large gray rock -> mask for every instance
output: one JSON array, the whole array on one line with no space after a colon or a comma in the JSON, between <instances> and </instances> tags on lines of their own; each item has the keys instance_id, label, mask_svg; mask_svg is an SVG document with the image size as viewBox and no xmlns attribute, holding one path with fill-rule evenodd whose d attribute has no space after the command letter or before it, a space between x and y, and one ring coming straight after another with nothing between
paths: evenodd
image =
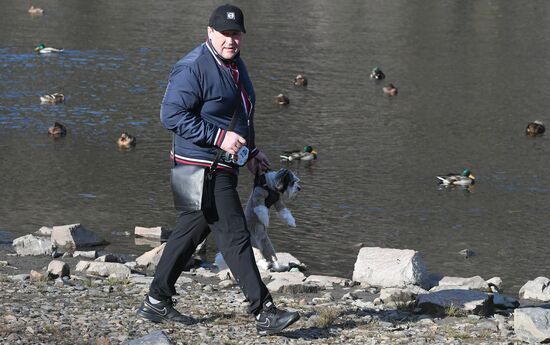
<instances>
[{"instance_id":1,"label":"large gray rock","mask_svg":"<svg viewBox=\"0 0 550 345\"><path fill-rule=\"evenodd\" d=\"M69 224L71 225L54 226L51 236L52 242L60 247L76 249L93 246L102 245L106 243L106 241L102 239L94 233L86 229L80 224Z\"/></svg>"},{"instance_id":2,"label":"large gray rock","mask_svg":"<svg viewBox=\"0 0 550 345\"><path fill-rule=\"evenodd\" d=\"M136 263L140 266L147 268L145 269L155 270L162 255L165 246L165 242L163 244L151 250L146 252L137 258L136 259Z\"/></svg>"},{"instance_id":3,"label":"large gray rock","mask_svg":"<svg viewBox=\"0 0 550 345\"><path fill-rule=\"evenodd\" d=\"M68 264L62 261L58 260L52 260L49 264L47 270L48 276L54 279L61 277L69 276L70 272L70 268Z\"/></svg>"},{"instance_id":4,"label":"large gray rock","mask_svg":"<svg viewBox=\"0 0 550 345\"><path fill-rule=\"evenodd\" d=\"M486 316L490 315L494 312L493 296L487 293L474 290L445 290L418 295L416 301L417 306L425 313L430 314L449 314L451 311L463 314L474 314Z\"/></svg>"},{"instance_id":5,"label":"large gray rock","mask_svg":"<svg viewBox=\"0 0 550 345\"><path fill-rule=\"evenodd\" d=\"M482 277L478 276L468 278L458 277L454 277L446 276L441 279L438 283L438 287L451 286L455 287L458 286L462 286L470 290L477 290L482 291L491 292L489 285Z\"/></svg>"},{"instance_id":6,"label":"large gray rock","mask_svg":"<svg viewBox=\"0 0 550 345\"><path fill-rule=\"evenodd\" d=\"M385 305L398 307L399 306L403 306L415 301L418 295L428 293L427 291L417 286L411 286L404 288L384 288L380 290L380 294L379 298Z\"/></svg>"},{"instance_id":7,"label":"large gray rock","mask_svg":"<svg viewBox=\"0 0 550 345\"><path fill-rule=\"evenodd\" d=\"M327 286L329 287L335 284L342 286L347 286L351 285L351 283L350 279L339 277L330 276L316 275L310 275L305 279L305 283L315 283L318 285L323 286Z\"/></svg>"},{"instance_id":8,"label":"large gray rock","mask_svg":"<svg viewBox=\"0 0 550 345\"><path fill-rule=\"evenodd\" d=\"M272 272L271 275L272 281L267 284L267 288L268 288L270 292L281 292L285 289L290 289L287 287L302 284L305 279L305 275L300 272Z\"/></svg>"},{"instance_id":9,"label":"large gray rock","mask_svg":"<svg viewBox=\"0 0 550 345\"><path fill-rule=\"evenodd\" d=\"M528 307L524 308L519 308L514 310L514 330L518 338L530 343L546 343L550 342L550 309L538 307Z\"/></svg>"},{"instance_id":10,"label":"large gray rock","mask_svg":"<svg viewBox=\"0 0 550 345\"><path fill-rule=\"evenodd\" d=\"M149 238L156 239L160 240L162 235L163 231L162 227L158 226L159 227L144 227L136 226L135 229L135 236Z\"/></svg>"},{"instance_id":11,"label":"large gray rock","mask_svg":"<svg viewBox=\"0 0 550 345\"><path fill-rule=\"evenodd\" d=\"M168 337L164 331L155 331L147 335L138 339L125 341L120 345L172 345L174 344Z\"/></svg>"},{"instance_id":12,"label":"large gray rock","mask_svg":"<svg viewBox=\"0 0 550 345\"><path fill-rule=\"evenodd\" d=\"M15 250L18 255L25 256L52 255L54 249L54 245L52 241L48 238L36 236L30 234L14 239L12 244Z\"/></svg>"},{"instance_id":13,"label":"large gray rock","mask_svg":"<svg viewBox=\"0 0 550 345\"><path fill-rule=\"evenodd\" d=\"M528 281L528 282L520 288L519 295L520 299L526 299L537 300L545 302L550 302L550 279L545 277L537 277L536 279Z\"/></svg>"},{"instance_id":14,"label":"large gray rock","mask_svg":"<svg viewBox=\"0 0 550 345\"><path fill-rule=\"evenodd\" d=\"M406 249L397 249L373 247L364 247L360 249L354 268L353 280L365 285L385 288L390 287L404 287L410 285L426 286L428 279L428 275L425 266L420 257L417 251Z\"/></svg>"},{"instance_id":15,"label":"large gray rock","mask_svg":"<svg viewBox=\"0 0 550 345\"><path fill-rule=\"evenodd\" d=\"M85 273L90 275L94 275L113 278L120 279L128 279L131 273L131 270L123 264L117 263L104 262L88 261L79 261L76 267L76 271Z\"/></svg>"}]
</instances>

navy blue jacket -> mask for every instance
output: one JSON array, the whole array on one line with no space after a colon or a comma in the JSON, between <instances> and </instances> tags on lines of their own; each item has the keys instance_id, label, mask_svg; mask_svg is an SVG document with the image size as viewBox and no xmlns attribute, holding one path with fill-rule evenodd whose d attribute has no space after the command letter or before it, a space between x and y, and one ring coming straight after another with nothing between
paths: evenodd
<instances>
[{"instance_id":1,"label":"navy blue jacket","mask_svg":"<svg viewBox=\"0 0 550 345\"><path fill-rule=\"evenodd\" d=\"M172 70L160 110L160 119L164 127L175 133L175 157L177 164L188 164L209 166L215 158L224 138L234 113L237 118L234 131L245 139L250 150L249 159L257 152L254 141L254 129L253 120L255 100L254 90L244 63L239 56L234 60L239 72L239 86L235 83L228 64L215 55L212 47L208 43L203 43L194 49L176 63ZM221 161L219 168L236 171L237 166L229 162ZM247 113L243 101L242 95L247 95L251 110ZM241 86L246 92L241 92Z\"/></svg>"}]
</instances>

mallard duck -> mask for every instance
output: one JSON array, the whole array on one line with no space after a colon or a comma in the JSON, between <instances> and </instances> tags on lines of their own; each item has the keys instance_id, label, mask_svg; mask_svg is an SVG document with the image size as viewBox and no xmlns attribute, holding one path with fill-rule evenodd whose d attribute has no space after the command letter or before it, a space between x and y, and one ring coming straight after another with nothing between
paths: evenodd
<instances>
[{"instance_id":1,"label":"mallard duck","mask_svg":"<svg viewBox=\"0 0 550 345\"><path fill-rule=\"evenodd\" d=\"M398 92L397 88L391 83L383 87L383 92L388 95L391 96L395 96Z\"/></svg>"},{"instance_id":2,"label":"mallard duck","mask_svg":"<svg viewBox=\"0 0 550 345\"><path fill-rule=\"evenodd\" d=\"M136 145L136 138L126 132L123 132L120 136L117 141L117 144L120 149L128 149Z\"/></svg>"},{"instance_id":3,"label":"mallard duck","mask_svg":"<svg viewBox=\"0 0 550 345\"><path fill-rule=\"evenodd\" d=\"M288 105L289 103L289 98L283 94L282 93L278 95L277 94L276 101L275 99L276 104L281 105Z\"/></svg>"},{"instance_id":4,"label":"mallard duck","mask_svg":"<svg viewBox=\"0 0 550 345\"><path fill-rule=\"evenodd\" d=\"M385 75L379 67L374 67L371 72L370 77L371 79L380 80L384 79L385 77Z\"/></svg>"},{"instance_id":5,"label":"mallard duck","mask_svg":"<svg viewBox=\"0 0 550 345\"><path fill-rule=\"evenodd\" d=\"M56 138L60 137L65 136L67 131L65 126L62 124L58 122L55 122L52 127L49 127L48 130L48 134L53 137Z\"/></svg>"},{"instance_id":6,"label":"mallard duck","mask_svg":"<svg viewBox=\"0 0 550 345\"><path fill-rule=\"evenodd\" d=\"M304 147L302 151L297 150L291 151L287 151L283 152L280 156L281 159L285 161L302 160L313 160L317 159L317 153L310 145Z\"/></svg>"},{"instance_id":7,"label":"mallard duck","mask_svg":"<svg viewBox=\"0 0 550 345\"><path fill-rule=\"evenodd\" d=\"M472 185L475 183L475 176L472 175L470 169L465 169L461 174L455 173L450 173L446 175L442 176L435 176L440 180L439 183L445 186L464 186L464 187Z\"/></svg>"},{"instance_id":8,"label":"mallard duck","mask_svg":"<svg viewBox=\"0 0 550 345\"><path fill-rule=\"evenodd\" d=\"M537 121L531 122L529 123L526 128L526 135L534 137L540 135L541 135L545 132L545 128L544 124L540 121L536 120Z\"/></svg>"},{"instance_id":9,"label":"mallard duck","mask_svg":"<svg viewBox=\"0 0 550 345\"><path fill-rule=\"evenodd\" d=\"M297 86L307 86L308 82L308 81L303 75L299 74L295 77L294 81L294 85Z\"/></svg>"},{"instance_id":10,"label":"mallard duck","mask_svg":"<svg viewBox=\"0 0 550 345\"><path fill-rule=\"evenodd\" d=\"M47 47L42 43L40 43L35 49L35 51L41 54L58 53L60 53L64 51L64 49L60 49L51 47Z\"/></svg>"},{"instance_id":11,"label":"mallard duck","mask_svg":"<svg viewBox=\"0 0 550 345\"><path fill-rule=\"evenodd\" d=\"M31 6L27 12L34 16L38 16L43 14L44 10L40 8L36 7L35 7L31 5Z\"/></svg>"},{"instance_id":12,"label":"mallard duck","mask_svg":"<svg viewBox=\"0 0 550 345\"><path fill-rule=\"evenodd\" d=\"M52 94L47 94L40 97L41 103L46 104L56 104L63 103L64 101L64 95L60 93L56 93Z\"/></svg>"}]
</instances>

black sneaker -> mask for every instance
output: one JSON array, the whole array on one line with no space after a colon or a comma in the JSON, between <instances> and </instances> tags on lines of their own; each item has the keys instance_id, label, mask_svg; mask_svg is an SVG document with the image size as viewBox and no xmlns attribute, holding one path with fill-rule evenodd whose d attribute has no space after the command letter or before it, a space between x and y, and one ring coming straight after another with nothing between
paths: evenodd
<instances>
[{"instance_id":1,"label":"black sneaker","mask_svg":"<svg viewBox=\"0 0 550 345\"><path fill-rule=\"evenodd\" d=\"M291 312L277 309L271 301L264 302L263 310L256 316L256 323L257 333L262 336L266 335L270 335L278 333L298 320L299 320L300 316L298 312Z\"/></svg>"},{"instance_id":2,"label":"black sneaker","mask_svg":"<svg viewBox=\"0 0 550 345\"><path fill-rule=\"evenodd\" d=\"M186 325L191 325L197 322L194 318L187 316L183 315L173 307L178 302L174 299L170 298L164 301L157 303L152 303L149 299L148 295L146 295L142 304L138 310L137 315L143 318L157 323L164 322L177 322L182 323Z\"/></svg>"}]
</instances>

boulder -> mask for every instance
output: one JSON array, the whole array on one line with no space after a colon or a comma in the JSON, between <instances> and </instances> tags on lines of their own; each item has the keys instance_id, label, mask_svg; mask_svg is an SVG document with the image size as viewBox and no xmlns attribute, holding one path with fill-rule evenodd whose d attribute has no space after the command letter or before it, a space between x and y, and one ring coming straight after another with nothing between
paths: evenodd
<instances>
[{"instance_id":1,"label":"boulder","mask_svg":"<svg viewBox=\"0 0 550 345\"><path fill-rule=\"evenodd\" d=\"M120 279L128 279L131 273L130 269L123 264L117 263L104 262L88 261L79 261L76 267L76 271L85 273L90 275L94 275L113 278Z\"/></svg>"},{"instance_id":2,"label":"boulder","mask_svg":"<svg viewBox=\"0 0 550 345\"><path fill-rule=\"evenodd\" d=\"M546 343L550 342L550 309L539 307L528 307L524 308L519 308L514 310L514 330L518 338L529 343Z\"/></svg>"},{"instance_id":3,"label":"boulder","mask_svg":"<svg viewBox=\"0 0 550 345\"><path fill-rule=\"evenodd\" d=\"M268 288L270 292L282 292L285 288L285 286L295 285L299 284L303 284L305 277L303 273L299 272L272 272L271 275L272 281L267 284L267 288Z\"/></svg>"},{"instance_id":4,"label":"boulder","mask_svg":"<svg viewBox=\"0 0 550 345\"><path fill-rule=\"evenodd\" d=\"M452 311L461 314L473 314L485 316L492 315L494 309L493 300L493 296L487 293L474 290L464 290L445 290L418 295L416 299L416 303L423 313L432 314L448 314Z\"/></svg>"},{"instance_id":5,"label":"boulder","mask_svg":"<svg viewBox=\"0 0 550 345\"><path fill-rule=\"evenodd\" d=\"M69 276L70 272L70 268L68 264L62 261L58 260L52 260L49 264L47 270L48 276L53 279L57 279L55 278Z\"/></svg>"},{"instance_id":6,"label":"boulder","mask_svg":"<svg viewBox=\"0 0 550 345\"><path fill-rule=\"evenodd\" d=\"M385 288L390 287L404 287L410 285L426 286L428 281L428 275L425 266L420 257L417 251L406 249L397 249L373 247L363 247L360 250L354 266L353 276L353 280L359 282L363 285Z\"/></svg>"},{"instance_id":7,"label":"boulder","mask_svg":"<svg viewBox=\"0 0 550 345\"><path fill-rule=\"evenodd\" d=\"M48 238L36 236L30 234L14 239L12 244L14 249L18 255L25 256L52 255L54 249L54 245L52 241Z\"/></svg>"},{"instance_id":8,"label":"boulder","mask_svg":"<svg viewBox=\"0 0 550 345\"><path fill-rule=\"evenodd\" d=\"M137 258L136 259L136 263L140 266L147 268L145 269L155 270L157 266L164 249L165 245L165 242L161 245L156 247L151 250L146 252Z\"/></svg>"},{"instance_id":9,"label":"boulder","mask_svg":"<svg viewBox=\"0 0 550 345\"><path fill-rule=\"evenodd\" d=\"M352 282L348 279L339 277L328 276L316 275L310 275L305 279L305 283L315 282L318 285L327 287L331 286L335 284L343 286L350 286Z\"/></svg>"},{"instance_id":10,"label":"boulder","mask_svg":"<svg viewBox=\"0 0 550 345\"><path fill-rule=\"evenodd\" d=\"M537 277L536 279L528 281L528 282L520 288L519 295L520 299L526 299L537 300L545 302L550 302L550 279L543 277Z\"/></svg>"},{"instance_id":11,"label":"boulder","mask_svg":"<svg viewBox=\"0 0 550 345\"><path fill-rule=\"evenodd\" d=\"M102 239L94 233L86 229L80 224L72 224L70 225L54 226L51 236L51 240L58 246L68 248L76 249L84 247L96 246L106 244L106 241Z\"/></svg>"},{"instance_id":12,"label":"boulder","mask_svg":"<svg viewBox=\"0 0 550 345\"><path fill-rule=\"evenodd\" d=\"M468 278L458 277L443 277L438 283L438 287L448 286L452 286L454 287L459 286L463 286L470 290L477 290L482 291L491 292L489 285L482 277L478 276Z\"/></svg>"},{"instance_id":13,"label":"boulder","mask_svg":"<svg viewBox=\"0 0 550 345\"><path fill-rule=\"evenodd\" d=\"M157 227L144 227L136 226L135 229L135 236L139 237L143 237L153 239L157 239L160 241L162 234L166 232L163 228L159 226Z\"/></svg>"},{"instance_id":14,"label":"boulder","mask_svg":"<svg viewBox=\"0 0 550 345\"><path fill-rule=\"evenodd\" d=\"M404 288L385 288L381 289L379 298L385 305L398 307L399 306L406 305L410 303L415 301L418 295L428 293L427 291L417 286L411 286Z\"/></svg>"},{"instance_id":15,"label":"boulder","mask_svg":"<svg viewBox=\"0 0 550 345\"><path fill-rule=\"evenodd\" d=\"M121 345L173 345L174 343L168 337L164 331L155 331L151 333L138 339L124 341Z\"/></svg>"}]
</instances>

